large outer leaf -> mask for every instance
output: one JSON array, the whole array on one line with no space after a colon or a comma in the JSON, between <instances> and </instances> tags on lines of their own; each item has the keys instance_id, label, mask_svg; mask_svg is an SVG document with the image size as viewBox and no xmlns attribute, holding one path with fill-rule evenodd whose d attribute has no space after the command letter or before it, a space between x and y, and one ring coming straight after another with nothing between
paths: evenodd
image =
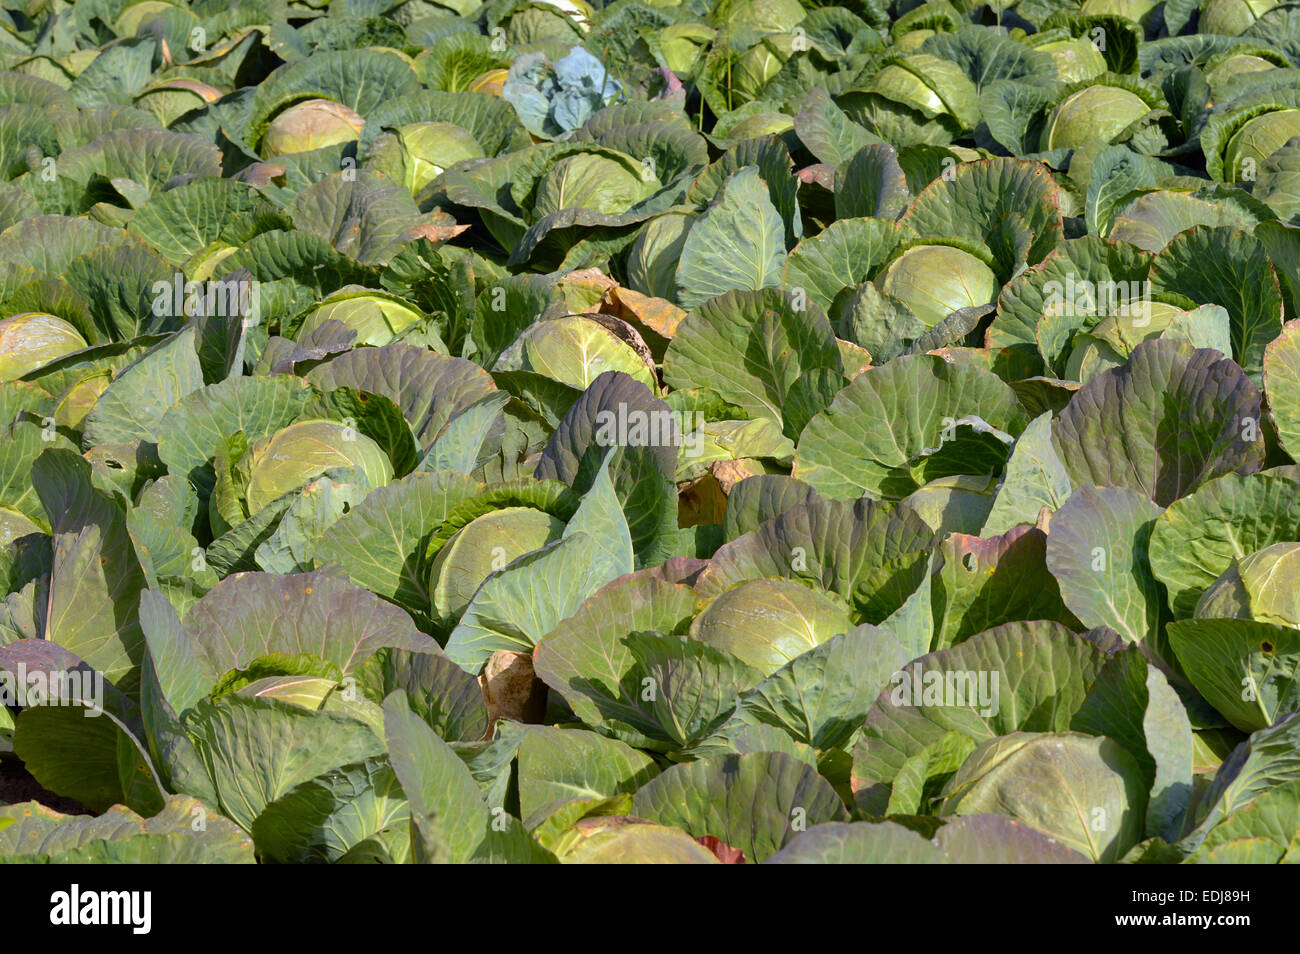
<instances>
[{"instance_id":1,"label":"large outer leaf","mask_svg":"<svg viewBox=\"0 0 1300 954\"><path fill-rule=\"evenodd\" d=\"M83 440L85 446L106 443L123 443L138 440L157 443L162 433L162 423L169 408L187 395L204 386L202 372L195 346L195 329L191 326L158 345L118 375L101 397L85 421Z\"/></svg>"},{"instance_id":2,"label":"large outer leaf","mask_svg":"<svg viewBox=\"0 0 1300 954\"><path fill-rule=\"evenodd\" d=\"M1268 863L1294 862L1300 811L1300 783L1288 782L1266 791L1249 806L1236 812L1212 829L1194 857L1203 863L1217 860L1227 851L1248 846L1252 849L1264 848Z\"/></svg>"},{"instance_id":3,"label":"large outer leaf","mask_svg":"<svg viewBox=\"0 0 1300 954\"><path fill-rule=\"evenodd\" d=\"M541 810L556 803L575 799L598 798L634 792L658 773L658 768L649 756L622 743L587 731L543 726L528 727L518 748L519 803L521 816L527 821Z\"/></svg>"},{"instance_id":4,"label":"large outer leaf","mask_svg":"<svg viewBox=\"0 0 1300 954\"><path fill-rule=\"evenodd\" d=\"M1218 353L1167 338L1138 344L1126 365L1099 374L1077 391L1053 428L1056 446L1074 484L1094 484L1135 489L1164 506L1189 493L1208 480L1229 472L1252 473L1261 467L1264 453L1259 392L1238 366Z\"/></svg>"},{"instance_id":5,"label":"large outer leaf","mask_svg":"<svg viewBox=\"0 0 1300 954\"><path fill-rule=\"evenodd\" d=\"M809 299L824 311L829 311L837 295L843 290L860 284L873 276L899 245L904 233L894 222L879 218L843 218L837 220L815 236L805 239L791 251L787 259L783 283L785 289L803 288Z\"/></svg>"},{"instance_id":6,"label":"large outer leaf","mask_svg":"<svg viewBox=\"0 0 1300 954\"><path fill-rule=\"evenodd\" d=\"M393 650L386 653L382 661L382 694L385 698L395 690L405 693L409 704L444 740L472 742L482 739L490 726L486 702L479 682L440 653Z\"/></svg>"},{"instance_id":7,"label":"large outer leaf","mask_svg":"<svg viewBox=\"0 0 1300 954\"><path fill-rule=\"evenodd\" d=\"M495 391L495 386L486 371L467 360L434 353L411 345L391 344L381 347L352 350L312 369L306 377L310 382L325 391L345 386L388 397L401 409L421 448L427 448L453 418L482 398Z\"/></svg>"},{"instance_id":8,"label":"large outer leaf","mask_svg":"<svg viewBox=\"0 0 1300 954\"><path fill-rule=\"evenodd\" d=\"M1012 752L998 752L996 764L977 763L983 753L978 749L953 779L954 784L971 781L971 787L945 804L945 813L966 814L997 813L1017 819L1097 861L1115 861L1141 839L1144 828L1145 798L1140 771L1130 754L1110 739L1073 733L1025 733L996 741L999 747L1015 746ZM978 781L964 779L963 774L977 765L982 769Z\"/></svg>"},{"instance_id":9,"label":"large outer leaf","mask_svg":"<svg viewBox=\"0 0 1300 954\"><path fill-rule=\"evenodd\" d=\"M44 637L71 651L124 691L130 692L136 687L145 646L136 609L145 578L133 551L122 508L93 485L90 463L69 450L46 450L32 467L32 481L50 518L54 542L54 556L47 604L40 609Z\"/></svg>"},{"instance_id":10,"label":"large outer leaf","mask_svg":"<svg viewBox=\"0 0 1300 954\"><path fill-rule=\"evenodd\" d=\"M985 538L956 533L949 533L937 549L945 562L933 579L933 605L940 632L933 648L942 649L999 624L1019 620L1054 620L1072 626L1077 622L1062 602L1057 584L1049 572L1046 560L1048 537L1035 527L1020 526L1000 536Z\"/></svg>"},{"instance_id":11,"label":"large outer leaf","mask_svg":"<svg viewBox=\"0 0 1300 954\"><path fill-rule=\"evenodd\" d=\"M834 333L821 310L815 306L798 309L788 293L774 290L734 291L701 305L680 323L664 359L664 378L675 390L708 386L728 401L744 408L751 417L766 417L779 423L787 422L786 406L792 390L801 379L824 368L838 376L843 370ZM794 437L790 427L785 427L786 435Z\"/></svg>"},{"instance_id":12,"label":"large outer leaf","mask_svg":"<svg viewBox=\"0 0 1300 954\"><path fill-rule=\"evenodd\" d=\"M1013 446L991 508L980 532L985 536L1005 533L1017 525L1036 523L1043 507L1055 512L1068 498L1072 488L1065 466L1056 451L1051 438L1051 412L1044 412L1027 425Z\"/></svg>"},{"instance_id":13,"label":"large outer leaf","mask_svg":"<svg viewBox=\"0 0 1300 954\"><path fill-rule=\"evenodd\" d=\"M62 274L74 259L100 246L119 244L127 239L126 233L89 219L58 215L41 215L15 224L0 234L0 261L16 266L29 266L44 275L55 276Z\"/></svg>"},{"instance_id":14,"label":"large outer leaf","mask_svg":"<svg viewBox=\"0 0 1300 954\"><path fill-rule=\"evenodd\" d=\"M780 284L785 254L785 229L780 215L772 203L757 167L745 167L729 178L716 201L694 224L685 239L676 275L677 300L684 308L693 308L713 297L737 289L759 289Z\"/></svg>"},{"instance_id":15,"label":"large outer leaf","mask_svg":"<svg viewBox=\"0 0 1300 954\"><path fill-rule=\"evenodd\" d=\"M381 756L342 766L299 784L265 808L252 827L259 853L266 859L280 863L335 862L367 838L378 837L396 860L403 860L409 847L410 817L408 803L387 758Z\"/></svg>"},{"instance_id":16,"label":"large outer leaf","mask_svg":"<svg viewBox=\"0 0 1300 954\"><path fill-rule=\"evenodd\" d=\"M634 568L630 532L605 469L567 526L563 539L519 558L487 579L480 587L457 627L451 632L445 647L448 657L470 673L478 673L494 651L529 651L599 588Z\"/></svg>"},{"instance_id":17,"label":"large outer leaf","mask_svg":"<svg viewBox=\"0 0 1300 954\"><path fill-rule=\"evenodd\" d=\"M846 163L841 163L836 172L835 185L836 214L840 217L869 216L893 220L901 214L910 196L905 176L893 147L886 144L874 144L863 147Z\"/></svg>"},{"instance_id":18,"label":"large outer leaf","mask_svg":"<svg viewBox=\"0 0 1300 954\"><path fill-rule=\"evenodd\" d=\"M1199 845L1206 832L1223 819L1248 806L1271 788L1300 780L1300 713L1293 713L1284 717L1271 727L1254 732L1224 760L1204 795L1199 799L1195 816L1190 815L1185 830L1189 834L1183 846L1194 849Z\"/></svg>"},{"instance_id":19,"label":"large outer leaf","mask_svg":"<svg viewBox=\"0 0 1300 954\"><path fill-rule=\"evenodd\" d=\"M786 476L777 474L769 475L765 474L748 478L735 485L728 494L723 526L724 539L730 541L753 530L796 505L820 499L819 495L809 486Z\"/></svg>"},{"instance_id":20,"label":"large outer leaf","mask_svg":"<svg viewBox=\"0 0 1300 954\"><path fill-rule=\"evenodd\" d=\"M783 577L799 580L846 597L855 611L869 622L878 622L903 605L927 573L932 531L911 508L861 498L854 501L815 501L794 506L756 530L720 547L695 585L702 596L715 597L743 580Z\"/></svg>"},{"instance_id":21,"label":"large outer leaf","mask_svg":"<svg viewBox=\"0 0 1300 954\"><path fill-rule=\"evenodd\" d=\"M668 405L649 390L644 383L621 371L608 371L596 378L567 412L543 451L534 476L538 479L555 479L571 485L577 479L584 456L596 441L601 423L607 419L633 421L633 414L644 415L648 421L665 422L672 413ZM652 452L666 473L675 473L678 449L661 443L653 445Z\"/></svg>"},{"instance_id":22,"label":"large outer leaf","mask_svg":"<svg viewBox=\"0 0 1300 954\"><path fill-rule=\"evenodd\" d=\"M1062 238L1059 189L1042 164L1014 159L995 158L956 165L953 175L936 178L913 201L901 221L921 236L958 238L989 245L996 254L998 240L994 237L1013 219L1027 229L1027 242L1021 264L1035 265L1043 260ZM1008 257L999 262L1006 268L1006 277L1015 271L1015 263Z\"/></svg>"},{"instance_id":23,"label":"large outer leaf","mask_svg":"<svg viewBox=\"0 0 1300 954\"><path fill-rule=\"evenodd\" d=\"M545 862L555 860L524 832L517 820L505 814L501 805L488 806L465 762L410 709L403 695L395 694L384 701L385 728L389 758L410 806L412 845L416 863L464 863L472 860L491 861Z\"/></svg>"},{"instance_id":24,"label":"large outer leaf","mask_svg":"<svg viewBox=\"0 0 1300 954\"><path fill-rule=\"evenodd\" d=\"M808 92L795 117L795 129L800 139L818 159L833 166L846 164L865 147L878 142L879 138L852 120L833 102L826 90L815 88Z\"/></svg>"},{"instance_id":25,"label":"large outer leaf","mask_svg":"<svg viewBox=\"0 0 1300 954\"><path fill-rule=\"evenodd\" d=\"M289 211L296 228L324 239L337 250L365 265L386 265L413 236L409 230L427 223L407 189L381 175L367 170L348 170L316 181L297 194Z\"/></svg>"},{"instance_id":26,"label":"large outer leaf","mask_svg":"<svg viewBox=\"0 0 1300 954\"><path fill-rule=\"evenodd\" d=\"M287 225L285 217L260 193L247 184L219 178L202 178L160 193L139 209L128 225L128 231L142 238L160 253L170 265L181 266L210 243L223 238L232 245L245 241L257 232Z\"/></svg>"},{"instance_id":27,"label":"large outer leaf","mask_svg":"<svg viewBox=\"0 0 1300 954\"><path fill-rule=\"evenodd\" d=\"M192 643L196 660L214 679L232 669L243 669L259 657L274 654L312 654L336 665L345 676L356 672L371 655L382 647L429 651L437 644L416 630L409 617L401 610L334 574L318 572L288 575L250 572L228 577L196 603L185 616L184 627Z\"/></svg>"},{"instance_id":28,"label":"large outer leaf","mask_svg":"<svg viewBox=\"0 0 1300 954\"><path fill-rule=\"evenodd\" d=\"M1162 189L1147 191L1121 206L1116 206L1111 231L1107 234L1111 241L1127 242L1153 252L1162 252L1178 235L1194 228L1224 228L1249 231L1262 217L1268 218L1268 209L1259 203L1244 204L1248 199L1247 195L1230 187L1209 185L1202 187L1195 193Z\"/></svg>"},{"instance_id":29,"label":"large outer leaf","mask_svg":"<svg viewBox=\"0 0 1300 954\"><path fill-rule=\"evenodd\" d=\"M107 132L87 145L62 152L58 159L58 174L86 185L95 174L110 180L128 179L152 194L161 193L168 182L178 176L210 177L221 175L220 153L215 144L193 135L150 129L118 129Z\"/></svg>"},{"instance_id":30,"label":"large outer leaf","mask_svg":"<svg viewBox=\"0 0 1300 954\"><path fill-rule=\"evenodd\" d=\"M211 492L215 480L210 463L218 444L240 429L250 443L267 436L294 421L313 394L304 381L291 375L249 377L236 376L187 394L168 409L159 426L158 454L171 473L187 477L204 498Z\"/></svg>"},{"instance_id":31,"label":"large outer leaf","mask_svg":"<svg viewBox=\"0 0 1300 954\"><path fill-rule=\"evenodd\" d=\"M0 807L0 855L9 860L67 863L138 864L255 863L252 840L229 820L209 812L203 804L190 796L172 795L162 810L147 820L119 805L98 817L63 815L34 801ZM194 822L203 817L207 826L196 831ZM2 823L10 819L16 823L8 827Z\"/></svg>"},{"instance_id":32,"label":"large outer leaf","mask_svg":"<svg viewBox=\"0 0 1300 954\"><path fill-rule=\"evenodd\" d=\"M1109 626L1130 643L1145 643L1158 652L1159 627L1164 598L1163 589L1152 574L1147 557L1148 546L1154 523L1162 510L1136 492L1119 487L1098 487L1088 485L1080 486L1053 518L1047 548L1047 564L1059 584L1064 603L1088 627Z\"/></svg>"},{"instance_id":33,"label":"large outer leaf","mask_svg":"<svg viewBox=\"0 0 1300 954\"><path fill-rule=\"evenodd\" d=\"M843 746L861 725L874 700L896 670L913 658L909 650L890 634L867 623L834 637L790 661L740 698L739 713L747 719L780 727L797 740L821 750Z\"/></svg>"},{"instance_id":34,"label":"large outer leaf","mask_svg":"<svg viewBox=\"0 0 1300 954\"><path fill-rule=\"evenodd\" d=\"M1143 776L1144 788L1149 790L1146 822L1147 834L1174 841L1193 793L1193 735L1189 716L1181 700L1161 671L1148 665L1139 647L1131 646L1111 656L1069 726L1074 730L1118 741L1135 758Z\"/></svg>"},{"instance_id":35,"label":"large outer leaf","mask_svg":"<svg viewBox=\"0 0 1300 954\"><path fill-rule=\"evenodd\" d=\"M695 595L689 587L639 575L614 581L590 597L577 611L559 624L534 650L534 666L538 676L564 698L576 715L586 724L644 748L653 736L660 748L668 748L650 700L642 699L643 687L639 679L639 666L624 638L631 632L652 631L667 635L685 634L695 610Z\"/></svg>"},{"instance_id":36,"label":"large outer leaf","mask_svg":"<svg viewBox=\"0 0 1300 954\"><path fill-rule=\"evenodd\" d=\"M1300 634L1293 628L1245 619L1191 619L1170 623L1169 642L1188 678L1197 689L1232 725L1246 732L1267 728L1284 715L1300 710Z\"/></svg>"},{"instance_id":37,"label":"large outer leaf","mask_svg":"<svg viewBox=\"0 0 1300 954\"><path fill-rule=\"evenodd\" d=\"M1089 859L1025 824L1000 815L975 815L958 816L946 822L932 840L952 862L968 864L1087 864Z\"/></svg>"},{"instance_id":38,"label":"large outer leaf","mask_svg":"<svg viewBox=\"0 0 1300 954\"><path fill-rule=\"evenodd\" d=\"M747 862L765 861L807 826L845 819L845 809L829 783L807 764L781 752L759 752L746 755L725 755L674 766L637 791L634 801L634 814L665 824L680 827L696 838L711 835L744 852Z\"/></svg>"},{"instance_id":39,"label":"large outer leaf","mask_svg":"<svg viewBox=\"0 0 1300 954\"><path fill-rule=\"evenodd\" d=\"M887 801L888 787L908 759L954 731L978 743L1016 731L1065 731L1106 662L1106 656L1095 644L1076 636L1059 624L1044 622L1003 624L949 649L918 658L902 669L893 685L883 690L867 717L862 735L854 748L853 785L858 808L879 813ZM966 699L967 705L919 705L910 689L917 675L948 672L984 674L990 691L995 673L998 680L994 703L986 708L978 699Z\"/></svg>"},{"instance_id":40,"label":"large outer leaf","mask_svg":"<svg viewBox=\"0 0 1300 954\"><path fill-rule=\"evenodd\" d=\"M1266 346L1282 328L1283 304L1278 280L1263 244L1249 234L1230 227L1199 226L1178 234L1153 262L1153 284L1157 292L1170 292L1187 297L1196 304L1218 303L1229 312L1234 359L1258 381Z\"/></svg>"},{"instance_id":41,"label":"large outer leaf","mask_svg":"<svg viewBox=\"0 0 1300 954\"><path fill-rule=\"evenodd\" d=\"M1040 322L1053 302L1075 289L1072 302L1074 314L1062 316L1069 319L1069 327L1082 326L1096 309L1101 288L1128 289L1136 282L1145 282L1149 276L1151 256L1136 247L1122 243L1107 243L1096 237L1088 236L1062 242L1039 263L1011 278L1000 293L998 312L986 335L987 345L992 349L1011 348L1035 363L1042 361L1037 334Z\"/></svg>"},{"instance_id":42,"label":"large outer leaf","mask_svg":"<svg viewBox=\"0 0 1300 954\"><path fill-rule=\"evenodd\" d=\"M1208 482L1192 494L1172 503L1158 518L1149 542L1149 556L1152 573L1167 588L1171 610L1176 618L1191 617L1202 594L1236 560L1272 544L1300 539L1300 485L1282 474L1264 473L1248 475L1228 474Z\"/></svg>"},{"instance_id":43,"label":"large outer leaf","mask_svg":"<svg viewBox=\"0 0 1300 954\"><path fill-rule=\"evenodd\" d=\"M886 821L878 823L858 822L853 823L831 822L817 825L791 839L784 848L766 860L771 864L946 864L948 860L940 849L914 831L895 822Z\"/></svg>"},{"instance_id":44,"label":"large outer leaf","mask_svg":"<svg viewBox=\"0 0 1300 954\"><path fill-rule=\"evenodd\" d=\"M688 195L690 201L701 204L711 201L733 173L747 166L757 167L759 174L766 186L773 204L785 223L785 240L787 248L793 246L804 232L798 196L801 181L793 174L790 153L785 142L777 136L771 135L761 138L749 139L731 146L722 157L705 168L691 185ZM673 272L669 271L664 297L671 295Z\"/></svg>"},{"instance_id":45,"label":"large outer leaf","mask_svg":"<svg viewBox=\"0 0 1300 954\"><path fill-rule=\"evenodd\" d=\"M1300 319L1285 323L1280 334L1267 345L1263 358L1263 380L1268 399L1269 410L1281 444L1294 458L1300 454Z\"/></svg>"},{"instance_id":46,"label":"large outer leaf","mask_svg":"<svg viewBox=\"0 0 1300 954\"><path fill-rule=\"evenodd\" d=\"M30 421L19 421L13 428L3 432L3 441L0 445L0 506L11 508L30 518L45 518L39 497L31 480L33 462L50 446L44 439L44 430L42 426Z\"/></svg>"},{"instance_id":47,"label":"large outer leaf","mask_svg":"<svg viewBox=\"0 0 1300 954\"><path fill-rule=\"evenodd\" d=\"M1023 427L1024 413L1013 391L992 373L974 365L952 364L935 355L918 354L897 359L858 375L802 432L795 460L794 476L810 484L826 497L846 498L867 494L889 497L904 497L926 481L912 471L929 455L941 450L947 434L964 418L976 418L993 427L1014 434Z\"/></svg>"},{"instance_id":48,"label":"large outer leaf","mask_svg":"<svg viewBox=\"0 0 1300 954\"><path fill-rule=\"evenodd\" d=\"M222 813L250 832L261 811L295 786L329 769L383 753L383 743L368 725L336 713L311 711L293 704L231 694L214 703L203 699L185 718L197 750L215 786Z\"/></svg>"},{"instance_id":49,"label":"large outer leaf","mask_svg":"<svg viewBox=\"0 0 1300 954\"><path fill-rule=\"evenodd\" d=\"M324 532L315 551L317 565L339 564L353 582L401 606L410 612L424 614L429 610L429 562L426 555L431 537L454 507L482 488L480 484L461 475L443 471L432 473L416 473L372 492Z\"/></svg>"},{"instance_id":50,"label":"large outer leaf","mask_svg":"<svg viewBox=\"0 0 1300 954\"><path fill-rule=\"evenodd\" d=\"M648 701L657 723L656 731L651 734L685 749L708 737L725 722L736 707L738 694L758 683L764 673L736 656L697 639L654 633L631 633L623 640L638 662L632 681L641 683L641 701Z\"/></svg>"}]
</instances>

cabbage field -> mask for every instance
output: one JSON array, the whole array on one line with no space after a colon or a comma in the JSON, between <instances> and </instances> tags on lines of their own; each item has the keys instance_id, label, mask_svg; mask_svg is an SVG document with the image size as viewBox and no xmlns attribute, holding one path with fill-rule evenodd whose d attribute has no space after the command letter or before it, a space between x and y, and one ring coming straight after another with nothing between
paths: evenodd
<instances>
[{"instance_id":1,"label":"cabbage field","mask_svg":"<svg viewBox=\"0 0 1300 954\"><path fill-rule=\"evenodd\" d=\"M1300 859L1300 8L1280 0L843 0L843 7L802 0L0 0L0 861L134 863L1283 863Z\"/></svg>"}]
</instances>

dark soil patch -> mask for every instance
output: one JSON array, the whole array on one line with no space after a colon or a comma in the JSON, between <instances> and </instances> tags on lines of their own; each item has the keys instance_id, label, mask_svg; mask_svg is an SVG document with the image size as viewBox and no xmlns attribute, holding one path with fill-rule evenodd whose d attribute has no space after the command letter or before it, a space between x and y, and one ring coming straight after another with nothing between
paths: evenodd
<instances>
[{"instance_id":1,"label":"dark soil patch","mask_svg":"<svg viewBox=\"0 0 1300 954\"><path fill-rule=\"evenodd\" d=\"M56 811L67 814L93 814L83 806L71 799L57 795L43 788L24 767L21 761L14 759L0 759L0 805L24 802L33 800Z\"/></svg>"}]
</instances>

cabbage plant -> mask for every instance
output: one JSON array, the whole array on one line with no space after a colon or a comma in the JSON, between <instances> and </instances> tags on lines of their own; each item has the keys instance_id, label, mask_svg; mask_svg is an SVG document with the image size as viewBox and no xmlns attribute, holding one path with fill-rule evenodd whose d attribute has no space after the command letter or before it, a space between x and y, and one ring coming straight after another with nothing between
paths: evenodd
<instances>
[{"instance_id":1,"label":"cabbage plant","mask_svg":"<svg viewBox=\"0 0 1300 954\"><path fill-rule=\"evenodd\" d=\"M823 3L818 0L523 0L238 4L152 1L5 5L0 30L0 778L3 863L597 863L1270 864L1296 861L1300 811L1300 27L1296 5L1275 0Z\"/></svg>"}]
</instances>

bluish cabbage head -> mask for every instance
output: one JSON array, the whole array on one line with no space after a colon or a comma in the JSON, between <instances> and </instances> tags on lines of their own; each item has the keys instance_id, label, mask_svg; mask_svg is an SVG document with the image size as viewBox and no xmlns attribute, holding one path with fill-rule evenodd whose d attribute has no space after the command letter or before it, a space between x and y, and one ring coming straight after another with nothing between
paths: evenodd
<instances>
[{"instance_id":1,"label":"bluish cabbage head","mask_svg":"<svg viewBox=\"0 0 1300 954\"><path fill-rule=\"evenodd\" d=\"M360 468L372 488L384 486L392 480L393 472L389 458L373 440L339 421L323 419L309 419L294 423L253 444L246 455L249 477L245 495L250 515L255 514L280 496L295 490L331 469Z\"/></svg>"},{"instance_id":2,"label":"bluish cabbage head","mask_svg":"<svg viewBox=\"0 0 1300 954\"><path fill-rule=\"evenodd\" d=\"M875 281L881 291L903 302L927 327L931 327L956 310L988 304L996 300L1000 288L995 274L983 261L966 251L943 245L924 245L910 249L892 262Z\"/></svg>"},{"instance_id":3,"label":"bluish cabbage head","mask_svg":"<svg viewBox=\"0 0 1300 954\"><path fill-rule=\"evenodd\" d=\"M70 323L53 315L35 312L14 315L0 322L0 382L15 380L63 356L88 347L87 342Z\"/></svg>"},{"instance_id":4,"label":"bluish cabbage head","mask_svg":"<svg viewBox=\"0 0 1300 954\"><path fill-rule=\"evenodd\" d=\"M535 52L522 54L511 64L501 94L514 108L524 127L539 138L554 138L580 127L595 113L624 95L622 84L606 70L602 62L582 47L576 46L552 65L543 53Z\"/></svg>"}]
</instances>

